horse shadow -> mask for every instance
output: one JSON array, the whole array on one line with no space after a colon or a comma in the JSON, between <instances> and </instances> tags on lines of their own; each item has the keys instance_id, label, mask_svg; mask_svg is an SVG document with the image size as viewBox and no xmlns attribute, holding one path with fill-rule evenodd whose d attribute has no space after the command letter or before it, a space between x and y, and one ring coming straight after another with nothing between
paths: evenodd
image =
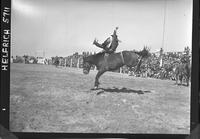
<instances>
[{"instance_id":1,"label":"horse shadow","mask_svg":"<svg viewBox=\"0 0 200 139\"><path fill-rule=\"evenodd\" d=\"M97 92L97 96L98 95L105 92L114 93L135 93L140 95L143 94L147 93L151 93L151 91L138 90L130 89L123 87L124 88L119 88L113 87L115 88L99 88L97 89L101 91Z\"/></svg>"}]
</instances>

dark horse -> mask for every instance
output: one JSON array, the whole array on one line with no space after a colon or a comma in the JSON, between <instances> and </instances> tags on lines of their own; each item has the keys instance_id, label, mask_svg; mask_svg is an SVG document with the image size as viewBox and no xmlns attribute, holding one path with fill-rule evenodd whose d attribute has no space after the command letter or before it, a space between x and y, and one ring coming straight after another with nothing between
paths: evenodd
<instances>
[{"instance_id":1,"label":"dark horse","mask_svg":"<svg viewBox=\"0 0 200 139\"><path fill-rule=\"evenodd\" d=\"M186 81L186 85L189 86L189 83L191 71L190 63L181 63L183 64L179 64L175 67L175 71L176 83L178 86L178 80L180 80L180 85L182 85L182 83L183 77Z\"/></svg>"},{"instance_id":2,"label":"dark horse","mask_svg":"<svg viewBox=\"0 0 200 139\"><path fill-rule=\"evenodd\" d=\"M99 79L102 74L107 71L112 71L117 69L125 65L128 66L132 71L132 67L136 67L136 71L138 71L142 61L142 59L146 58L150 56L149 49L148 50L145 46L144 49L141 51L124 51L117 53L113 53L107 56L105 56L105 52L101 52L94 55L92 55L83 58L83 72L84 74L88 74L92 65L95 65L97 68L98 72L95 79L94 89L97 89L99 84Z\"/></svg>"}]
</instances>

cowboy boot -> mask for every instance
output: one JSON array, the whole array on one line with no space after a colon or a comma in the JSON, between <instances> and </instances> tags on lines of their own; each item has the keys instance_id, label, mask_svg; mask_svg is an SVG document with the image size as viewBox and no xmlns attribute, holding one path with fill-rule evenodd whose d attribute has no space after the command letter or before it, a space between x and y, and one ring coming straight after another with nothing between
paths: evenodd
<instances>
[{"instance_id":1,"label":"cowboy boot","mask_svg":"<svg viewBox=\"0 0 200 139\"><path fill-rule=\"evenodd\" d=\"M100 45L96 39L93 41L93 44L100 48L104 48L103 47L101 44Z\"/></svg>"}]
</instances>

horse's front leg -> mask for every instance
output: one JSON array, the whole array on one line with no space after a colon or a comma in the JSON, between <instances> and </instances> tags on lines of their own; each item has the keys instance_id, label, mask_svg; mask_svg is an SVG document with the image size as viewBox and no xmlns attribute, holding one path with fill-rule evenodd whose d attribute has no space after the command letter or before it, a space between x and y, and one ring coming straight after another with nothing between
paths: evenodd
<instances>
[{"instance_id":1,"label":"horse's front leg","mask_svg":"<svg viewBox=\"0 0 200 139\"><path fill-rule=\"evenodd\" d=\"M105 70L102 70L98 71L98 72L95 78L94 90L95 89L97 89L100 83L99 84L99 79L101 75L105 72Z\"/></svg>"}]
</instances>

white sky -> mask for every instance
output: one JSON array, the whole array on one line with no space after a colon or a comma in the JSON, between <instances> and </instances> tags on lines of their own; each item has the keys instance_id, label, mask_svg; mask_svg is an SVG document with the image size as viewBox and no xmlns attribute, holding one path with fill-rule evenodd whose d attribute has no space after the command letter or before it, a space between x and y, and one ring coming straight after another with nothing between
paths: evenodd
<instances>
[{"instance_id":1,"label":"white sky","mask_svg":"<svg viewBox=\"0 0 200 139\"><path fill-rule=\"evenodd\" d=\"M12 45L11 49L12 55L22 55L26 54L33 55L44 52L46 57L57 56L67 56L76 52L80 53L84 51L98 52L102 50L94 46L92 43L95 37L101 42L102 42L113 33L114 28L118 25L119 29L118 35L122 42L117 49L117 51L125 50L142 49L144 45L151 47L151 51L159 50L162 46L165 2L166 4L166 11L164 41L164 51L182 51L186 45L187 46L191 47L192 31L192 0L112 0L12 0L12 29Z\"/></svg>"}]
</instances>

